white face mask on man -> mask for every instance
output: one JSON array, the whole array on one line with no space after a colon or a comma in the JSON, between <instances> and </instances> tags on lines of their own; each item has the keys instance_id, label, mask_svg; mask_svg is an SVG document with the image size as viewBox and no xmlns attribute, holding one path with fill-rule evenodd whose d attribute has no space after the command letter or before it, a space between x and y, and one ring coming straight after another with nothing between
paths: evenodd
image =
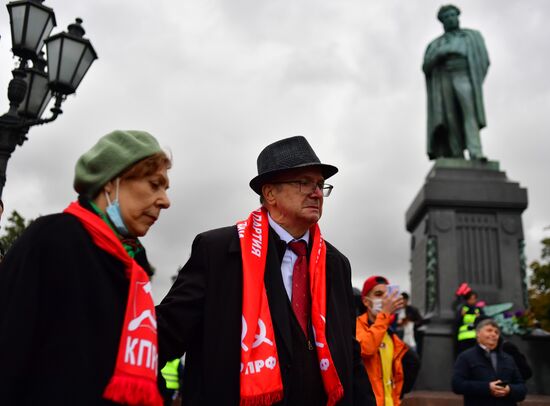
<instances>
[{"instance_id":1,"label":"white face mask on man","mask_svg":"<svg viewBox=\"0 0 550 406\"><path fill-rule=\"evenodd\" d=\"M371 302L371 306L370 311L375 315L377 315L382 309L382 298L376 298L372 299L369 298L367 299Z\"/></svg>"}]
</instances>

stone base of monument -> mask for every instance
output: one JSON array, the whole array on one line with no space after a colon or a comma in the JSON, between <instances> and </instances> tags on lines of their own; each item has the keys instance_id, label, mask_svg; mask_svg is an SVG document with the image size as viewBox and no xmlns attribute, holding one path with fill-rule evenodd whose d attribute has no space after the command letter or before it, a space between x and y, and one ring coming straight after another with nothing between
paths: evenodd
<instances>
[{"instance_id":1,"label":"stone base of monument","mask_svg":"<svg viewBox=\"0 0 550 406\"><path fill-rule=\"evenodd\" d=\"M505 172L499 170L498 161L469 161L458 159L438 159L428 174L423 185L406 213L406 226L411 235L411 280L412 302L422 310L446 321L455 317L457 303L454 293L461 283L466 282L478 293L480 299L490 304L512 302L515 309L523 309L526 305L526 270L521 213L527 206L527 189L508 179Z\"/></svg>"},{"instance_id":2,"label":"stone base of monument","mask_svg":"<svg viewBox=\"0 0 550 406\"><path fill-rule=\"evenodd\" d=\"M521 214L527 208L527 190L508 178L495 161L471 161L460 159L437 159L427 176L424 183L406 213L406 226L411 235L411 303L432 317L424 336L422 365L416 389L449 391L454 361L454 344L453 323L457 310L458 303L454 293L461 283L466 282L479 293L479 299L489 304L512 302L514 310L525 309L527 304L526 265ZM532 366L538 365L535 375L529 382L531 393L550 394L550 341L522 340L516 337L514 341L529 359Z\"/></svg>"},{"instance_id":3,"label":"stone base of monument","mask_svg":"<svg viewBox=\"0 0 550 406\"><path fill-rule=\"evenodd\" d=\"M444 391L450 391L454 361L454 341L451 332L451 325L440 320L433 320L423 337L423 355L421 361L421 368L414 388L421 390Z\"/></svg>"}]
</instances>

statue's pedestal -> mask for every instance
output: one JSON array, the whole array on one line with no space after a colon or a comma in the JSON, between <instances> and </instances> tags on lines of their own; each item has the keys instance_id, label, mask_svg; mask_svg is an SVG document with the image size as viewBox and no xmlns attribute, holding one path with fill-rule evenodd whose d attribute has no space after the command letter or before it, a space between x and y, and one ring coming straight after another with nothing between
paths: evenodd
<instances>
[{"instance_id":1,"label":"statue's pedestal","mask_svg":"<svg viewBox=\"0 0 550 406\"><path fill-rule=\"evenodd\" d=\"M411 291L413 304L433 317L425 333L423 364L417 385L418 389L449 390L454 359L452 326L456 310L455 291L461 283L466 282L479 293L479 298L491 304L513 301L515 308L524 308L526 303L525 264L523 234L521 215L527 206L527 191L517 183L509 180L504 172L500 171L498 162L469 161L458 159L438 159L428 174L424 184L406 213L406 226L411 235Z\"/></svg>"},{"instance_id":2,"label":"statue's pedestal","mask_svg":"<svg viewBox=\"0 0 550 406\"><path fill-rule=\"evenodd\" d=\"M489 303L513 302L516 309L525 307L523 244L522 213L527 206L527 191L518 184L507 179L506 174L498 169L498 162L484 162L455 159L438 159L428 174L424 184L406 213L406 226L411 235L411 257L412 299L417 306L445 319L454 318L454 292L462 282L466 282L479 293L479 298Z\"/></svg>"}]
</instances>

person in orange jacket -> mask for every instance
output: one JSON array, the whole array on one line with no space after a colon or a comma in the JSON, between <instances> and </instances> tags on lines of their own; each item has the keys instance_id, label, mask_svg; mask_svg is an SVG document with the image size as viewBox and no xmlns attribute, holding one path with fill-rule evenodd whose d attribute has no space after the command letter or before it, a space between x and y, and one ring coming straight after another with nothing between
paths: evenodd
<instances>
[{"instance_id":1,"label":"person in orange jacket","mask_svg":"<svg viewBox=\"0 0 550 406\"><path fill-rule=\"evenodd\" d=\"M417 375L420 363L416 354L407 347L390 328L394 318L394 313L403 307L403 299L397 290L388 294L388 280L381 276L372 276L365 281L361 294L362 300L368 311L358 317L356 323L356 336L361 348L361 356L367 372L376 398L377 406L400 406L403 394L411 390Z\"/></svg>"}]
</instances>

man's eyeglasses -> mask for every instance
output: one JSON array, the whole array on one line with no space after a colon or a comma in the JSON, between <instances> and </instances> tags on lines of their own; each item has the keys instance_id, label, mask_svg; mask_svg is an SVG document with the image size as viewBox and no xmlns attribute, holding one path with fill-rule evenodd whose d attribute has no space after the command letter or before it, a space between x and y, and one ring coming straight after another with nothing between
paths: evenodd
<instances>
[{"instance_id":1,"label":"man's eyeglasses","mask_svg":"<svg viewBox=\"0 0 550 406\"><path fill-rule=\"evenodd\" d=\"M332 185L322 182L317 183L312 181L300 180L285 180L287 181L269 182L275 184L296 184L300 187L300 192L304 194L311 194L315 192L318 188L321 190L324 197L328 197L331 194L333 187Z\"/></svg>"}]
</instances>

